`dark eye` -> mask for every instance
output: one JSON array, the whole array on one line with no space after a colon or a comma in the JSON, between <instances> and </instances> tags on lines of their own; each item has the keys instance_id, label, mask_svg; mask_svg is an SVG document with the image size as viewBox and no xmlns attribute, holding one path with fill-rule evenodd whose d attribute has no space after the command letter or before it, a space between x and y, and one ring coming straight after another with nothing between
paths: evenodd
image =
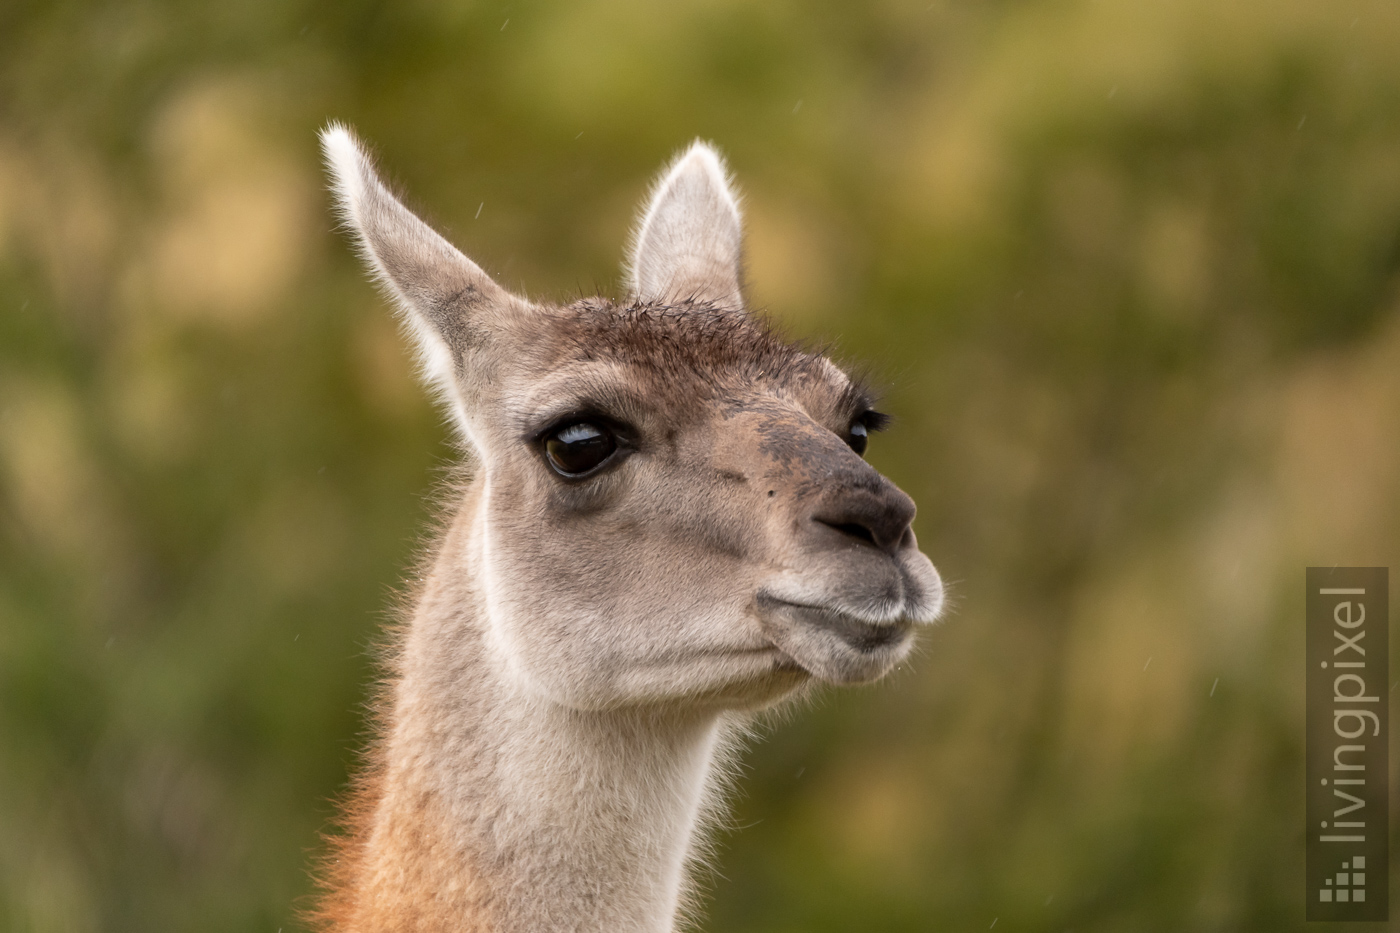
<instances>
[{"instance_id":1,"label":"dark eye","mask_svg":"<svg viewBox=\"0 0 1400 933\"><path fill-rule=\"evenodd\" d=\"M890 416L871 409L867 409L854 419L848 430L846 441L853 451L862 457L867 449L869 433L879 431L886 427L890 420Z\"/></svg>"},{"instance_id":2,"label":"dark eye","mask_svg":"<svg viewBox=\"0 0 1400 933\"><path fill-rule=\"evenodd\" d=\"M854 452L859 455L863 456L866 450L868 442L868 431L866 425L860 422L856 422L850 427L847 442Z\"/></svg>"},{"instance_id":3,"label":"dark eye","mask_svg":"<svg viewBox=\"0 0 1400 933\"><path fill-rule=\"evenodd\" d=\"M547 436L545 440L545 455L553 469L561 475L572 478L588 474L606 462L617 451L617 443L613 434L603 427L589 422L577 422L565 426Z\"/></svg>"}]
</instances>

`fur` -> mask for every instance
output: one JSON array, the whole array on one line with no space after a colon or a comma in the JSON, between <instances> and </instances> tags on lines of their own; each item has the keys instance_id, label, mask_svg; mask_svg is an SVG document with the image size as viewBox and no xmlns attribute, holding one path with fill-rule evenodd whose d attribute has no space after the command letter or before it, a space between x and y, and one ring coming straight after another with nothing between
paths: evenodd
<instances>
[{"instance_id":1,"label":"fur","mask_svg":"<svg viewBox=\"0 0 1400 933\"><path fill-rule=\"evenodd\" d=\"M387 677L374 702L374 738L323 867L325 893L312 918L326 931L596 931L662 933L695 910L689 868L704 850L703 827L718 814L736 750L752 716L817 683L858 683L878 678L909 654L915 624L933 621L942 606L942 582L913 539L913 502L852 451L857 438L880 423L867 390L822 355L784 342L742 308L739 205L718 154L699 142L668 167L643 210L630 259L634 293L625 305L592 298L561 307L533 303L508 292L393 198L348 130L333 125L322 135L340 211L374 275L394 298L419 349L428 381L442 397L476 462L386 658ZM595 473L573 478L550 466L549 442L564 426L582 424L608 437L614 451Z\"/></svg>"}]
</instances>

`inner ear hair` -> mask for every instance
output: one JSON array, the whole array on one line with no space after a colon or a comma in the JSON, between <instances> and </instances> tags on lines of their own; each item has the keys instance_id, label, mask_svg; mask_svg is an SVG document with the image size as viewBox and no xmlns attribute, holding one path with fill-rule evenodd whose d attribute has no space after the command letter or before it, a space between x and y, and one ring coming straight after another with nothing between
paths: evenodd
<instances>
[{"instance_id":1,"label":"inner ear hair","mask_svg":"<svg viewBox=\"0 0 1400 933\"><path fill-rule=\"evenodd\" d=\"M698 140L669 165L655 185L638 222L628 264L628 275L633 296L642 303L678 304L688 301L736 310L743 309L741 278L742 256L742 221L738 201L721 155L709 144Z\"/></svg>"}]
</instances>

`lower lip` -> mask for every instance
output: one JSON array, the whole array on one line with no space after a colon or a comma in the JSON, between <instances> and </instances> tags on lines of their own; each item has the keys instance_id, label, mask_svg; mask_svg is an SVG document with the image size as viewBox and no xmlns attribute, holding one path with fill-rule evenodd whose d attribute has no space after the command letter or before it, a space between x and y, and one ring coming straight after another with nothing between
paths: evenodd
<instances>
[{"instance_id":1,"label":"lower lip","mask_svg":"<svg viewBox=\"0 0 1400 933\"><path fill-rule=\"evenodd\" d=\"M854 650L864 653L871 653L899 643L907 637L912 628L911 624L902 620L878 625L824 608L774 600L772 604L795 612L803 622L824 628L835 633Z\"/></svg>"}]
</instances>

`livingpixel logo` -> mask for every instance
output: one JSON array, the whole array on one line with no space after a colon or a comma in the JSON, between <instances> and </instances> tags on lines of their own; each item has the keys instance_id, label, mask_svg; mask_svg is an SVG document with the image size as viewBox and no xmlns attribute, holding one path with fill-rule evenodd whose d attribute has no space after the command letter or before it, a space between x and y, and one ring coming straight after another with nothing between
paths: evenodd
<instances>
[{"instance_id":1,"label":"livingpixel logo","mask_svg":"<svg viewBox=\"0 0 1400 933\"><path fill-rule=\"evenodd\" d=\"M1306 820L1307 920L1352 921L1388 921L1389 838L1388 789L1388 568L1335 567L1307 569Z\"/></svg>"}]
</instances>

